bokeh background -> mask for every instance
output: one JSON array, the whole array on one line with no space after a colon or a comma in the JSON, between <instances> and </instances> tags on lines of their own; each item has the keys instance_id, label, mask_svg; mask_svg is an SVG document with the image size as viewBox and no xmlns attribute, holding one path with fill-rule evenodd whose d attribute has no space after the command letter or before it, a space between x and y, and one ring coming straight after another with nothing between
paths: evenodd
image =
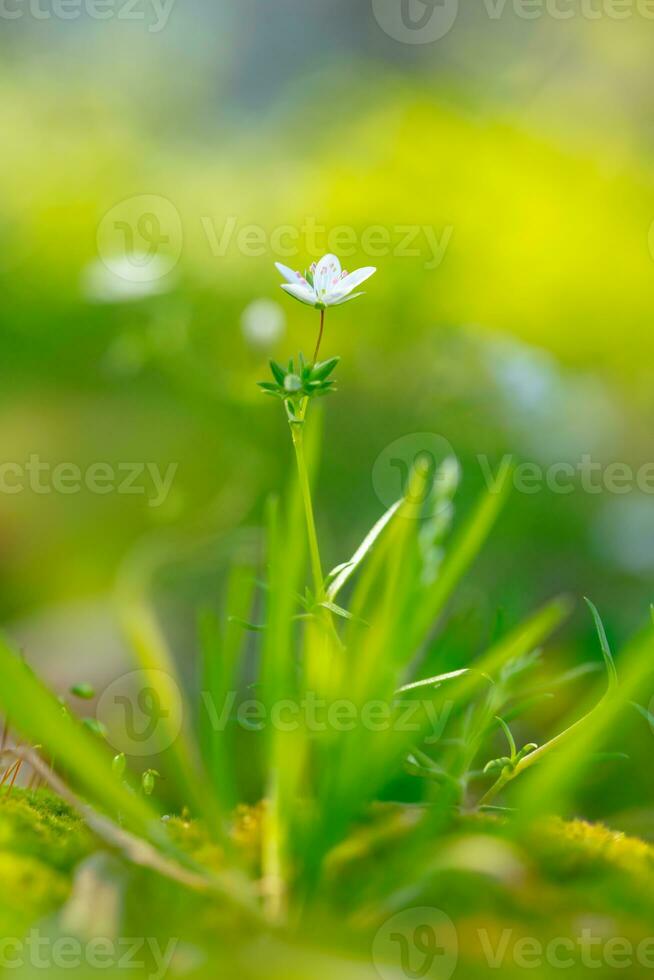
<instances>
[{"instance_id":1,"label":"bokeh background","mask_svg":"<svg viewBox=\"0 0 654 980\"><path fill-rule=\"evenodd\" d=\"M283 413L254 386L267 372L267 359L313 348L317 315L282 295L274 260L301 268L333 247L349 268L377 265L365 298L329 313L324 353L342 356L339 394L325 402L323 457L317 479L317 510L328 565L344 560L385 506L372 477L375 460L393 441L428 431L448 440L463 467L456 515L464 514L484 485L480 454L495 468L505 454L541 466L582 460L640 468L652 460L654 319L653 24L648 6L592 0L546 5L369 0L267 0L106 3L7 0L0 13L2 150L0 157L0 426L3 461L23 467L34 456L45 463L175 466L172 487L157 507L146 476L136 482L146 493L0 492L0 614L5 627L56 682L99 677L123 655L112 609L113 591L137 567L161 602L178 657L193 657L193 610L219 598L221 567L237 529L260 525L266 496L286 483L292 461ZM587 492L576 478L570 493L514 492L482 559L459 596L443 654L455 661L480 651L500 616L509 624L558 591L595 599L617 648L647 620L654 566L654 509L651 491ZM560 667L598 656L591 620L581 604L551 655ZM627 826L650 787L645 767L630 766L630 781L613 804ZM629 751L646 759L652 735L641 729ZM607 810L605 791L599 786L594 804Z\"/></svg>"}]
</instances>

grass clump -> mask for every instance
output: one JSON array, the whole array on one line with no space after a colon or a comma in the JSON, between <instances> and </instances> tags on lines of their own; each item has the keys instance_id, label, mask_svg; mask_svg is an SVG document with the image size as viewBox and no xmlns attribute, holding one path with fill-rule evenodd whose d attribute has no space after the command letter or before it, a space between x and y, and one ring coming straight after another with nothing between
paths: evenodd
<instances>
[{"instance_id":1,"label":"grass clump","mask_svg":"<svg viewBox=\"0 0 654 980\"><path fill-rule=\"evenodd\" d=\"M341 304L374 269L346 276L331 255L303 278L283 268L286 291L321 313L314 359L271 365L273 380L262 389L283 403L297 472L284 501L272 499L266 511L264 556L237 556L230 571L221 612L200 618L201 684L190 699L145 591L133 586L120 598L123 621L141 665L142 686L130 708L154 707L147 720L162 747L154 770L139 752L112 754L104 740L113 733L83 723L61 705L8 646L0 643L0 704L25 741L25 759L81 813L96 837L131 861L149 914L195 943L212 932L264 937L289 957L290 942L324 954L324 937L339 929L357 956L363 956L390 918L418 904L438 907L466 936L476 916L499 927L512 920L544 937L553 922L569 932L597 897L585 868L593 864L612 915L637 932L643 922L637 914L619 919L619 909L633 909L633 896L650 873L650 850L582 824L543 823L544 816L565 812L588 766L642 691L651 669L654 634L648 626L615 661L598 611L590 602L604 675L552 734L533 742L533 711L580 676L577 670L553 678L541 672L544 648L572 610L569 598L554 598L522 622L498 629L482 650L457 650L455 663L444 661L441 642L449 600L483 546L507 498L509 471L503 467L466 519L454 521L459 472L457 460L420 450L403 468L399 493L350 557L326 573L312 500L320 438L313 401L332 391L337 358L318 363L327 307ZM38 860L40 847L75 838L50 867L62 875L84 852L83 837L68 810L45 797L30 810L26 860ZM163 819L163 788L182 816ZM10 811L19 822L26 797L16 796ZM314 970L299 952L298 976ZM255 809L238 807L247 798L260 801ZM180 914L179 890L190 896ZM574 883L561 902L562 881ZM139 902L131 902L131 914L139 921ZM54 778L43 757L56 761ZM274 954L265 966L275 976Z\"/></svg>"}]
</instances>

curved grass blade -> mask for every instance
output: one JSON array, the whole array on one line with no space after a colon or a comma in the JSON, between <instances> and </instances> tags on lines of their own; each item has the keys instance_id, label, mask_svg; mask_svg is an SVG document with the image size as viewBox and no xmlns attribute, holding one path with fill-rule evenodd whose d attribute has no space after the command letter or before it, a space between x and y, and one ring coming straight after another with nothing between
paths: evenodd
<instances>
[{"instance_id":1,"label":"curved grass blade","mask_svg":"<svg viewBox=\"0 0 654 980\"><path fill-rule=\"evenodd\" d=\"M412 682L401 686L397 691L398 694L428 688L434 688L440 685L441 683L461 677L467 674L474 673L483 677L491 683L493 683L492 679L486 674L472 668L463 668Z\"/></svg>"},{"instance_id":2,"label":"curved grass blade","mask_svg":"<svg viewBox=\"0 0 654 980\"><path fill-rule=\"evenodd\" d=\"M374 525L350 559L346 562L333 568L327 576L327 596L329 601L333 601L341 589L355 572L373 548L379 537L400 508L402 502L401 498L391 506Z\"/></svg>"},{"instance_id":3,"label":"curved grass blade","mask_svg":"<svg viewBox=\"0 0 654 980\"><path fill-rule=\"evenodd\" d=\"M536 763L543 762L543 771L537 783L538 789L535 795L533 786L529 787L528 795L523 794L523 800L528 810L533 811L536 799L552 801L563 796L574 780L585 755L589 755L597 742L605 735L610 722L614 720L630 690L640 676L644 665L640 656L636 656L628 665L626 678L619 688L616 668L601 619L597 610L590 600L586 600L594 620L606 669L607 679L607 688L600 700L580 718L573 721L560 733L522 759L510 773L503 774L484 796L480 802L487 805L506 784Z\"/></svg>"},{"instance_id":4,"label":"curved grass blade","mask_svg":"<svg viewBox=\"0 0 654 980\"><path fill-rule=\"evenodd\" d=\"M184 689L176 669L172 655L154 612L143 596L135 596L130 601L123 597L120 606L121 620L124 632L151 687L155 690L160 704L166 706L177 697L182 701L182 728L179 733L171 730L170 748L168 757L175 782L184 801L196 810L209 818L211 827L219 836L224 837L226 815L222 812L214 793L206 791L207 780L200 754L189 723L192 713L183 693ZM174 720L173 713L162 716L162 725Z\"/></svg>"}]
</instances>

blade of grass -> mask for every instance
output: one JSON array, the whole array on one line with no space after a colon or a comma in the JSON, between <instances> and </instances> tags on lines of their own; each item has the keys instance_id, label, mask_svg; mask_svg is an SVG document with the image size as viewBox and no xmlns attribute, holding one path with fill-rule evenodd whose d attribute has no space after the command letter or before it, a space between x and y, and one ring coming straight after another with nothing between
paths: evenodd
<instances>
[{"instance_id":1,"label":"blade of grass","mask_svg":"<svg viewBox=\"0 0 654 980\"><path fill-rule=\"evenodd\" d=\"M266 910L270 919L278 923L288 916L288 884L293 863L292 852L299 845L298 806L299 787L308 763L308 744L303 724L292 727L271 724L281 703L299 704L299 665L296 658L299 624L295 617L298 596L307 554L303 492L307 490L295 479L292 484L284 511L275 500L269 504L267 518L267 589L266 630L262 633L261 696L266 709L266 762L265 789L267 804L262 837L262 862L266 891ZM330 658L335 652L330 629L331 613L323 609L318 617L312 615L305 623L304 632L314 639L306 648L304 669L308 676L321 678L332 669ZM308 481L312 481L318 462L321 428L320 414L313 412L310 423L305 423L304 445Z\"/></svg>"},{"instance_id":2,"label":"blade of grass","mask_svg":"<svg viewBox=\"0 0 654 980\"><path fill-rule=\"evenodd\" d=\"M598 613L592 603L588 602L596 626L607 675L607 688L600 700L580 717L569 720L563 731L524 759L516 769L515 776L539 762L538 770L517 792L516 799L522 820L535 815L537 799L542 810L542 802L546 800L548 809L561 808L572 792L575 783L593 753L611 734L611 727L617 720L652 672L652 654L654 650L654 634L651 630L628 647L621 657L619 680L604 628Z\"/></svg>"},{"instance_id":3,"label":"blade of grass","mask_svg":"<svg viewBox=\"0 0 654 980\"><path fill-rule=\"evenodd\" d=\"M238 801L233 762L237 748L230 737L228 721L231 708L237 699L238 667L249 635L239 623L247 618L252 608L255 585L254 570L250 567L237 565L229 572L222 622L211 612L206 612L200 617L199 632L202 661L202 690L200 694L200 725L206 767L211 777L215 791L224 811L230 811Z\"/></svg>"},{"instance_id":4,"label":"blade of grass","mask_svg":"<svg viewBox=\"0 0 654 980\"><path fill-rule=\"evenodd\" d=\"M371 552L383 532L400 508L402 501L398 500L381 517L372 528L349 560L341 565L335 567L329 574L327 578L328 585L327 592L328 597L332 602L352 575L356 572L360 565Z\"/></svg>"},{"instance_id":5,"label":"blade of grass","mask_svg":"<svg viewBox=\"0 0 654 980\"><path fill-rule=\"evenodd\" d=\"M494 486L484 494L473 513L457 536L449 549L434 583L422 601L412 628L412 640L415 647L420 645L434 626L444 607L457 585L476 557L494 525L509 493L512 467L504 461L499 471Z\"/></svg>"},{"instance_id":6,"label":"blade of grass","mask_svg":"<svg viewBox=\"0 0 654 980\"><path fill-rule=\"evenodd\" d=\"M184 803L207 818L211 830L221 838L226 836L226 814L222 812L203 766L200 752L194 739L190 720L192 713L168 646L153 610L142 596L134 595L130 598L121 597L119 610L122 627L144 673L144 680L155 691L159 702L164 708L179 698L182 705L182 723L180 731L172 730L168 752L170 771ZM175 724L175 713L171 711L167 715L162 713L160 724Z\"/></svg>"},{"instance_id":7,"label":"blade of grass","mask_svg":"<svg viewBox=\"0 0 654 980\"><path fill-rule=\"evenodd\" d=\"M423 499L429 472L427 466L418 466L411 473L406 495L378 548L374 550L357 585L353 598L354 616L346 635L349 668L335 697L340 697L353 707L359 718L367 705L392 701L398 676L397 658L402 655L403 611L418 579L417 546L417 522L407 516L415 508L411 501ZM313 830L309 854L303 858L304 885L308 892L317 886L322 862L327 852L342 838L353 819L369 799L372 789L381 782L388 755L389 731L371 731L359 722L352 730L325 732L322 739L324 750L318 778L316 811L319 815ZM361 625L360 612L369 598L375 599L370 625Z\"/></svg>"}]
</instances>

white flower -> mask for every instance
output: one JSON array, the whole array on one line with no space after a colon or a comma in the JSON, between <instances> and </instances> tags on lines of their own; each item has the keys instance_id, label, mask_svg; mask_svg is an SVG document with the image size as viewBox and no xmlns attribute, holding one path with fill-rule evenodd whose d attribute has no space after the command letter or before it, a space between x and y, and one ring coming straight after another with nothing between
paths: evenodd
<instances>
[{"instance_id":1,"label":"white flower","mask_svg":"<svg viewBox=\"0 0 654 980\"><path fill-rule=\"evenodd\" d=\"M304 304L322 310L329 306L339 305L360 296L362 292L352 293L353 290L376 272L375 267L365 267L349 274L341 269L340 261L335 255L327 254L316 263L303 275L280 263L275 263L276 267L287 281L280 287Z\"/></svg>"}]
</instances>

